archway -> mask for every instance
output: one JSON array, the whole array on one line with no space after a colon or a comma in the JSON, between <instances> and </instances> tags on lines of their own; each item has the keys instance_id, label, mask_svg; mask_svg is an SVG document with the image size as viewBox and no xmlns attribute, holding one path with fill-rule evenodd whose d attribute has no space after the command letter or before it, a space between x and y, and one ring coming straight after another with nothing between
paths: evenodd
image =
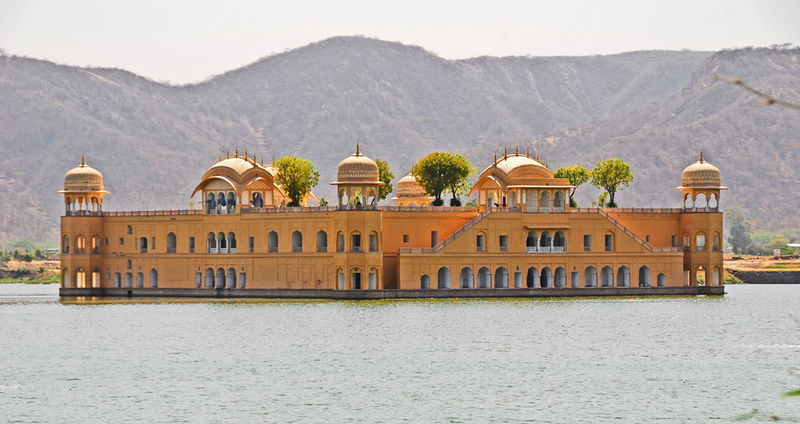
<instances>
[{"instance_id":1,"label":"archway","mask_svg":"<svg viewBox=\"0 0 800 424\"><path fill-rule=\"evenodd\" d=\"M650 268L645 265L644 265L639 268L639 281L638 283L640 287L648 287L651 285L650 278Z\"/></svg>"},{"instance_id":2,"label":"archway","mask_svg":"<svg viewBox=\"0 0 800 424\"><path fill-rule=\"evenodd\" d=\"M720 268L716 266L713 268L712 277L712 285L716 285L714 286L720 285L721 277L720 273L721 275Z\"/></svg>"},{"instance_id":3,"label":"archway","mask_svg":"<svg viewBox=\"0 0 800 424\"><path fill-rule=\"evenodd\" d=\"M601 271L601 281L602 287L613 287L614 283L613 272L612 268L609 266L604 266Z\"/></svg>"},{"instance_id":4,"label":"archway","mask_svg":"<svg viewBox=\"0 0 800 424\"><path fill-rule=\"evenodd\" d=\"M62 275L63 287L67 288L71 287L70 274L68 268L66 268L62 270Z\"/></svg>"},{"instance_id":5,"label":"archway","mask_svg":"<svg viewBox=\"0 0 800 424\"><path fill-rule=\"evenodd\" d=\"M226 286L226 274L225 269L220 267L217 270L215 282L215 287L218 288L225 288Z\"/></svg>"},{"instance_id":6,"label":"archway","mask_svg":"<svg viewBox=\"0 0 800 424\"><path fill-rule=\"evenodd\" d=\"M274 231L270 231L268 235L268 251L273 253L278 251L278 234Z\"/></svg>"},{"instance_id":7,"label":"archway","mask_svg":"<svg viewBox=\"0 0 800 424\"><path fill-rule=\"evenodd\" d=\"M561 191L556 191L554 194L554 212L563 212L564 210L564 193Z\"/></svg>"},{"instance_id":8,"label":"archway","mask_svg":"<svg viewBox=\"0 0 800 424\"><path fill-rule=\"evenodd\" d=\"M481 267L478 272L478 288L491 288L491 275L490 270L486 267Z\"/></svg>"},{"instance_id":9,"label":"archway","mask_svg":"<svg viewBox=\"0 0 800 424\"><path fill-rule=\"evenodd\" d=\"M137 288L143 288L144 286L144 276L142 272L137 272L136 277L136 282Z\"/></svg>"},{"instance_id":10,"label":"archway","mask_svg":"<svg viewBox=\"0 0 800 424\"><path fill-rule=\"evenodd\" d=\"M445 267L441 267L438 271L438 276L437 285L438 289L450 289L450 281L451 277L449 268Z\"/></svg>"},{"instance_id":11,"label":"archway","mask_svg":"<svg viewBox=\"0 0 800 424\"><path fill-rule=\"evenodd\" d=\"M538 286L539 278L539 270L535 267L531 267L527 269L526 284L527 288L534 288Z\"/></svg>"},{"instance_id":12,"label":"archway","mask_svg":"<svg viewBox=\"0 0 800 424\"><path fill-rule=\"evenodd\" d=\"M630 272L627 266L624 265L618 268L617 277L617 287L630 287Z\"/></svg>"},{"instance_id":13,"label":"archway","mask_svg":"<svg viewBox=\"0 0 800 424\"><path fill-rule=\"evenodd\" d=\"M555 287L562 288L566 287L566 272L564 268L560 266L556 268L555 273Z\"/></svg>"},{"instance_id":14,"label":"archway","mask_svg":"<svg viewBox=\"0 0 800 424\"><path fill-rule=\"evenodd\" d=\"M235 269L233 267L229 268L227 272L226 283L226 288L236 288L236 273Z\"/></svg>"},{"instance_id":15,"label":"archway","mask_svg":"<svg viewBox=\"0 0 800 424\"><path fill-rule=\"evenodd\" d=\"M368 277L369 290L376 290L377 288L377 272L376 268L371 268Z\"/></svg>"},{"instance_id":16,"label":"archway","mask_svg":"<svg viewBox=\"0 0 800 424\"><path fill-rule=\"evenodd\" d=\"M207 252L210 253L216 253L217 251L216 237L215 237L214 233L210 232L208 233L207 242Z\"/></svg>"},{"instance_id":17,"label":"archway","mask_svg":"<svg viewBox=\"0 0 800 424\"><path fill-rule=\"evenodd\" d=\"M707 283L706 268L701 265L696 268L696 284L699 285L706 285Z\"/></svg>"},{"instance_id":18,"label":"archway","mask_svg":"<svg viewBox=\"0 0 800 424\"><path fill-rule=\"evenodd\" d=\"M133 277L132 273L128 272L125 275L125 287L128 288L132 288L133 286Z\"/></svg>"},{"instance_id":19,"label":"archway","mask_svg":"<svg viewBox=\"0 0 800 424\"><path fill-rule=\"evenodd\" d=\"M420 287L422 290L426 290L430 289L430 277L426 274L425 274L421 276L420 283Z\"/></svg>"},{"instance_id":20,"label":"archway","mask_svg":"<svg viewBox=\"0 0 800 424\"><path fill-rule=\"evenodd\" d=\"M210 289L215 287L214 275L214 271L212 268L208 268L205 273L205 287Z\"/></svg>"},{"instance_id":21,"label":"archway","mask_svg":"<svg viewBox=\"0 0 800 424\"><path fill-rule=\"evenodd\" d=\"M463 267L460 273L460 279L461 283L460 287L463 289L469 289L474 288L474 279L473 270L469 267Z\"/></svg>"},{"instance_id":22,"label":"archway","mask_svg":"<svg viewBox=\"0 0 800 424\"><path fill-rule=\"evenodd\" d=\"M170 232L167 234L166 245L167 249L167 253L175 253L176 251L176 246L177 242L176 240L176 236L174 232Z\"/></svg>"},{"instance_id":23,"label":"archway","mask_svg":"<svg viewBox=\"0 0 800 424\"><path fill-rule=\"evenodd\" d=\"M320 252L327 252L327 233L323 230L319 230L316 237L317 247L317 251Z\"/></svg>"},{"instance_id":24,"label":"archway","mask_svg":"<svg viewBox=\"0 0 800 424\"><path fill-rule=\"evenodd\" d=\"M495 288L508 288L508 273L505 267L497 267L495 274Z\"/></svg>"},{"instance_id":25,"label":"archway","mask_svg":"<svg viewBox=\"0 0 800 424\"><path fill-rule=\"evenodd\" d=\"M351 272L351 288L354 290L361 290L362 288L362 275L359 268L354 268Z\"/></svg>"},{"instance_id":26,"label":"archway","mask_svg":"<svg viewBox=\"0 0 800 424\"><path fill-rule=\"evenodd\" d=\"M230 232L227 235L227 240L228 252L231 253L236 253L237 244L235 234L236 233Z\"/></svg>"},{"instance_id":27,"label":"archway","mask_svg":"<svg viewBox=\"0 0 800 424\"><path fill-rule=\"evenodd\" d=\"M552 207L551 199L551 195L549 191L544 191L541 193L540 210L541 212L545 212L546 213L551 211Z\"/></svg>"},{"instance_id":28,"label":"archway","mask_svg":"<svg viewBox=\"0 0 800 424\"><path fill-rule=\"evenodd\" d=\"M342 268L337 269L337 286L338 290L344 290L345 280L345 276L344 272Z\"/></svg>"},{"instance_id":29,"label":"archway","mask_svg":"<svg viewBox=\"0 0 800 424\"><path fill-rule=\"evenodd\" d=\"M540 279L540 286L543 287L548 288L553 286L553 278L551 269L548 267L544 267L541 272Z\"/></svg>"},{"instance_id":30,"label":"archway","mask_svg":"<svg viewBox=\"0 0 800 424\"><path fill-rule=\"evenodd\" d=\"M589 266L585 268L584 275L584 287L596 287L597 283L597 272L595 266Z\"/></svg>"},{"instance_id":31,"label":"archway","mask_svg":"<svg viewBox=\"0 0 800 424\"><path fill-rule=\"evenodd\" d=\"M660 272L657 276L657 283L658 287L665 287L666 285L666 279L665 274L661 273Z\"/></svg>"},{"instance_id":32,"label":"archway","mask_svg":"<svg viewBox=\"0 0 800 424\"><path fill-rule=\"evenodd\" d=\"M121 274L118 272L117 271L114 275L114 287L119 288L121 287Z\"/></svg>"},{"instance_id":33,"label":"archway","mask_svg":"<svg viewBox=\"0 0 800 424\"><path fill-rule=\"evenodd\" d=\"M295 252L302 252L303 244L303 239L302 234L299 230L295 230L292 234L292 251Z\"/></svg>"},{"instance_id":34,"label":"archway","mask_svg":"<svg viewBox=\"0 0 800 424\"><path fill-rule=\"evenodd\" d=\"M157 288L158 286L158 274L157 270L154 268L150 270L150 287L153 288Z\"/></svg>"}]
</instances>

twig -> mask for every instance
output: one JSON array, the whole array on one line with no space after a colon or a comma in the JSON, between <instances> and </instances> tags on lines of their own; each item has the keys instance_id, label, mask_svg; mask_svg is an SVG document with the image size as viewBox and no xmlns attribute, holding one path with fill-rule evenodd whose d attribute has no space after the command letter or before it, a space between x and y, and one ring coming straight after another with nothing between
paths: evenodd
<instances>
[{"instance_id":1,"label":"twig","mask_svg":"<svg viewBox=\"0 0 800 424\"><path fill-rule=\"evenodd\" d=\"M776 104L798 110L800 110L800 104L795 103L779 99L771 96L763 92L753 88L744 83L741 79L728 77L714 74L713 78L714 80L728 83L739 86L739 87L756 95L761 98L760 103L767 105L771 105Z\"/></svg>"}]
</instances>

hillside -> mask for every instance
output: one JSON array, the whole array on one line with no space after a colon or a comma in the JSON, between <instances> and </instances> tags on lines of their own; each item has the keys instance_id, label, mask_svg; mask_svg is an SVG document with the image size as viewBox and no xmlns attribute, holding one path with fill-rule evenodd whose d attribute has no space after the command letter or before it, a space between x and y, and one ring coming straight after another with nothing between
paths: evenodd
<instances>
[{"instance_id":1,"label":"hillside","mask_svg":"<svg viewBox=\"0 0 800 424\"><path fill-rule=\"evenodd\" d=\"M357 139L367 154L387 159L399 179L416 159L435 149L467 152L477 167L482 169L504 145L534 145L554 167L573 162L591 166L599 157L618 156L632 162L638 179L619 199L625 204L676 204L670 189L677 185L680 169L693 160L700 146L719 167L730 190L723 198L723 206L755 193L771 193L773 201L746 202L759 223L794 225L798 200L779 194L797 183L797 154L782 150L798 132L796 112L756 106L752 97L734 87L711 83L713 72L739 76L755 85L774 88L776 95L799 99L797 50L760 49L724 52L656 51L585 57L483 57L458 61L447 61L417 47L358 37L338 37L266 58L195 85L169 87L121 70L71 67L22 57L0 57L0 197L0 239L24 236L44 240L55 240L63 204L57 192L65 173L85 154L90 164L103 172L110 192L105 209L187 208L192 187L217 157L238 146L268 160L274 155L297 154L313 159L321 174L317 194L330 198L337 163L352 151ZM594 196L593 189L583 189L583 197ZM738 155L733 168L726 163Z\"/></svg>"}]
</instances>

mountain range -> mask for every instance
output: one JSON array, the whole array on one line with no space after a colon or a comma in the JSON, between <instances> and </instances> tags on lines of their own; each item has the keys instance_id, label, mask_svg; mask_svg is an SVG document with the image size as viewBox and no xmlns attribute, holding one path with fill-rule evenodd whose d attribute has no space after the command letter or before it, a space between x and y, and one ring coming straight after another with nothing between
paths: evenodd
<instances>
[{"instance_id":1,"label":"mountain range","mask_svg":"<svg viewBox=\"0 0 800 424\"><path fill-rule=\"evenodd\" d=\"M24 237L44 241L57 240L59 216L64 204L58 193L65 172L79 163L82 155L103 174L109 194L104 209L188 209L191 191L207 168L236 148L268 161L289 153L312 159L321 175L315 194L332 199L337 163L354 151L357 140L367 155L388 160L397 179L408 173L414 161L435 150L465 153L480 172L506 149L532 150L553 169L576 163L590 168L602 158L618 157L632 164L635 181L616 196L621 206L679 206L680 171L704 151L705 158L720 168L727 191L722 195L721 206L741 204L749 211L757 228L800 227L798 190L800 177L800 111L759 104L757 97L733 85L713 81L714 74L737 77L782 99L800 101L800 49L793 47L750 48L709 52L683 51L644 51L602 56L572 57L483 57L449 61L418 47L361 37L335 37L256 61L251 64L193 85L172 85L156 82L119 69L73 67L25 57L0 56L0 217L0 240ZM577 200L585 206L600 192L587 184L578 190Z\"/></svg>"}]
</instances>

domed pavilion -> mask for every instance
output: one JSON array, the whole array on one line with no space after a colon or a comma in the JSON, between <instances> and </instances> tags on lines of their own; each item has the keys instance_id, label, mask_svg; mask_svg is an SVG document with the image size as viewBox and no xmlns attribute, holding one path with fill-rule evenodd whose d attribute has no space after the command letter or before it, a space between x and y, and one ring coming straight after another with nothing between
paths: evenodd
<instances>
[{"instance_id":1,"label":"domed pavilion","mask_svg":"<svg viewBox=\"0 0 800 424\"><path fill-rule=\"evenodd\" d=\"M360 152L360 145L357 144L355 153L340 162L337 169L337 180L330 184L337 186L338 207L343 208L350 206L357 208L372 207L377 206L378 193L380 188L384 183L380 181L378 165L375 161Z\"/></svg>"},{"instance_id":2,"label":"domed pavilion","mask_svg":"<svg viewBox=\"0 0 800 424\"><path fill-rule=\"evenodd\" d=\"M65 206L66 214L70 215L80 212L102 212L103 196L111 192L104 190L103 176L99 171L87 165L83 156L79 165L66 172L63 189L57 192L63 194L65 199Z\"/></svg>"},{"instance_id":3,"label":"domed pavilion","mask_svg":"<svg viewBox=\"0 0 800 424\"><path fill-rule=\"evenodd\" d=\"M421 206L429 206L434 197L428 194L413 175L409 174L397 181L396 186L396 196L391 199L399 206L408 206L412 207Z\"/></svg>"},{"instance_id":4,"label":"domed pavilion","mask_svg":"<svg viewBox=\"0 0 800 424\"><path fill-rule=\"evenodd\" d=\"M718 168L705 160L701 151L698 161L688 166L682 171L681 178L681 186L675 188L682 191L682 208L685 210L698 211L696 210L711 211L718 211L720 191L727 190L727 187L721 185L721 174Z\"/></svg>"}]
</instances>

